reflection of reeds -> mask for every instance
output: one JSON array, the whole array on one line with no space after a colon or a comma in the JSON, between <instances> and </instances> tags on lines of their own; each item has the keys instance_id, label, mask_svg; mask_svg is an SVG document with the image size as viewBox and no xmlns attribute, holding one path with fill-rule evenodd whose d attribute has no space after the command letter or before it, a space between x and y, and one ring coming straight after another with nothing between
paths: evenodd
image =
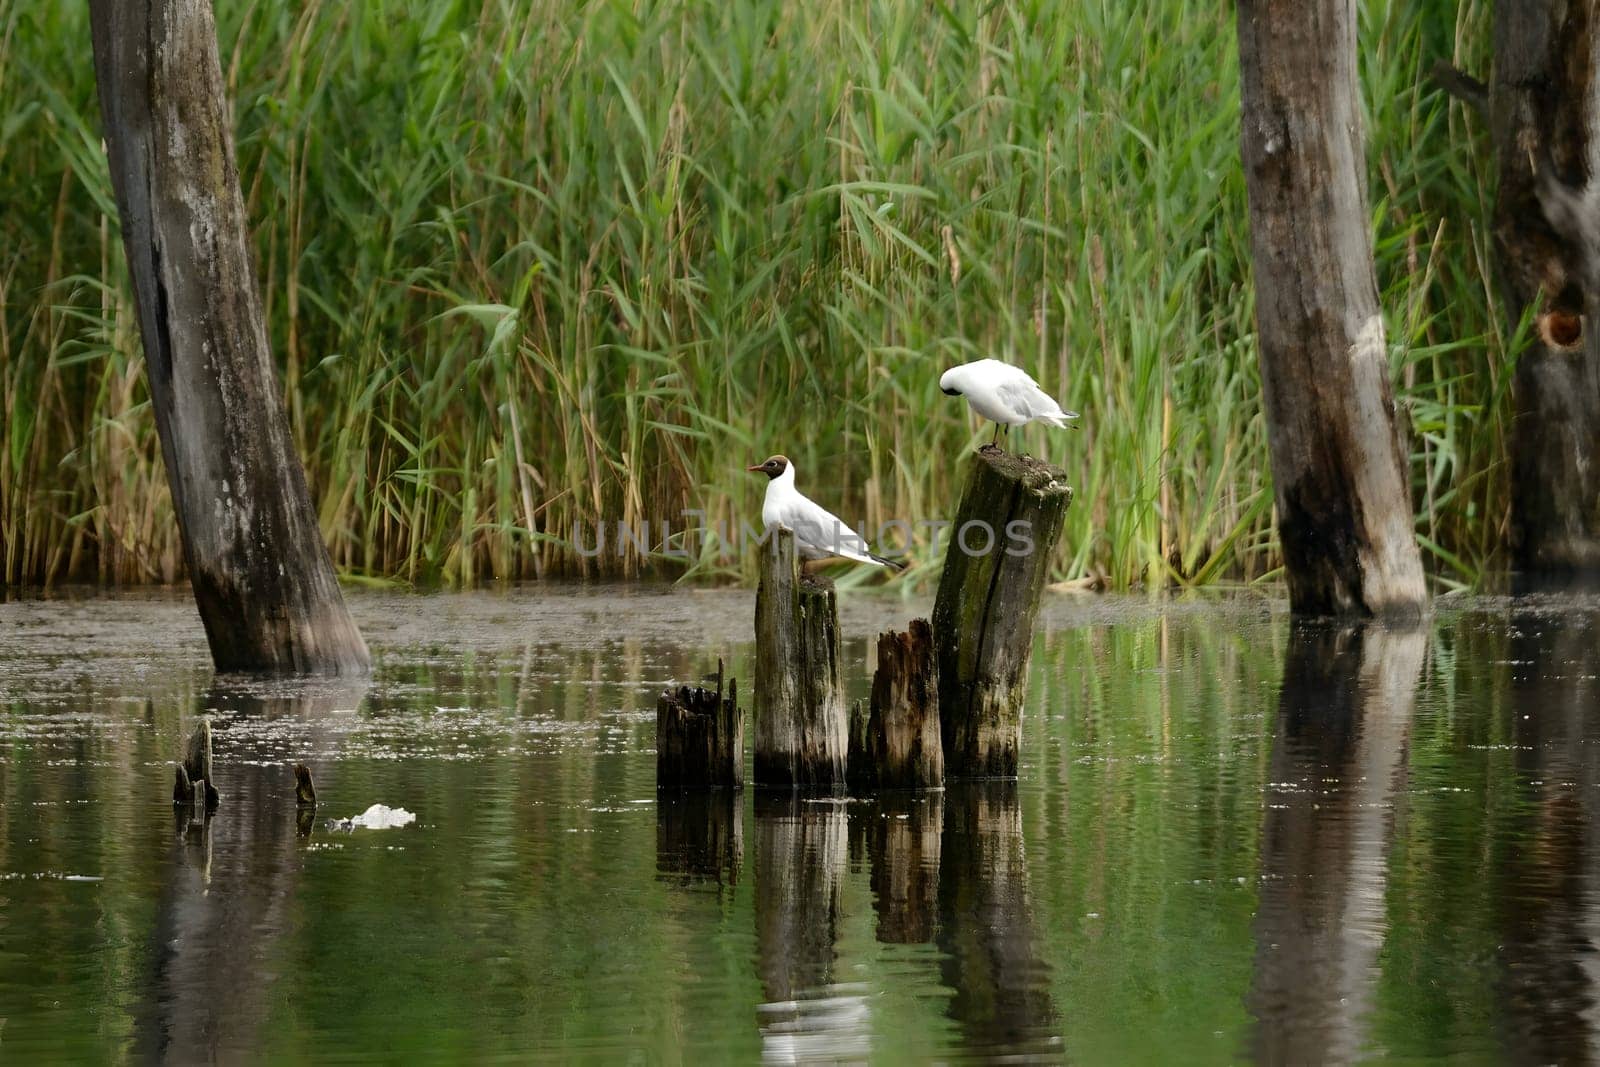
<instances>
[{"instance_id":1,"label":"reflection of reeds","mask_svg":"<svg viewBox=\"0 0 1600 1067\"><path fill-rule=\"evenodd\" d=\"M266 305L290 414L336 563L346 575L463 582L601 567L632 574L649 558L579 560L564 544L575 524L673 520L688 506L732 527L757 515L760 486L739 472L748 458L785 448L849 519L941 517L957 494L950 457L977 436L958 405L937 393L935 370L986 353L1020 362L1086 417L1081 434L1030 431L1022 440L1074 472L1080 504L1068 513L1064 573L1104 572L1113 582L1262 576L1277 566L1255 368L1231 10L1192 2L947 5L936 18L920 3L559 5L531 0L486 9L389 0L360 7L245 5L220 26ZM180 565L107 183L88 54L82 6L11 4L0 19L0 449L0 579L170 580ZM1437 41L1485 39L1482 4L1436 14L1388 1L1367 5L1363 41L1378 256L1403 411L1410 414L1420 530L1440 572L1470 580L1498 542L1506 502L1501 466L1509 336L1488 285L1487 196L1469 120L1424 82ZM704 578L749 570L705 543L686 567Z\"/></svg>"}]
</instances>

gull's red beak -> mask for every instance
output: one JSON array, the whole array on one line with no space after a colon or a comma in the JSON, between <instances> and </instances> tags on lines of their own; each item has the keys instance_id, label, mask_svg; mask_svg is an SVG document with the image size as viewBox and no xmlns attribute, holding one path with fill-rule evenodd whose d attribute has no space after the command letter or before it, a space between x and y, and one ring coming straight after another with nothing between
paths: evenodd
<instances>
[{"instance_id":1,"label":"gull's red beak","mask_svg":"<svg viewBox=\"0 0 1600 1067\"><path fill-rule=\"evenodd\" d=\"M755 465L746 467L747 472L761 472L765 470L764 465Z\"/></svg>"}]
</instances>

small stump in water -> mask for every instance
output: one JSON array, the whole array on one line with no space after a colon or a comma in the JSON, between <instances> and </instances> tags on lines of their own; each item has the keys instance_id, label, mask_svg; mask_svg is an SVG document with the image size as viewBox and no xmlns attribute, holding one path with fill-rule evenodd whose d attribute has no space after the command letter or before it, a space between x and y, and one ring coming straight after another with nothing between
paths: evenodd
<instances>
[{"instance_id":1,"label":"small stump in water","mask_svg":"<svg viewBox=\"0 0 1600 1067\"><path fill-rule=\"evenodd\" d=\"M915 619L907 631L880 634L869 709L857 704L852 715L849 757L849 779L852 787L929 788L941 786L944 776L944 758L940 728L938 668L931 626L927 620Z\"/></svg>"},{"instance_id":2,"label":"small stump in water","mask_svg":"<svg viewBox=\"0 0 1600 1067\"><path fill-rule=\"evenodd\" d=\"M314 825L317 801L315 788L309 768L303 764L295 764L294 771L296 780L297 832L298 836L307 837L311 835Z\"/></svg>"},{"instance_id":3,"label":"small stump in water","mask_svg":"<svg viewBox=\"0 0 1600 1067\"><path fill-rule=\"evenodd\" d=\"M792 531L776 529L769 549L762 552L756 610L755 782L763 786L841 786L845 780L848 725L840 675L840 640L835 589L827 578L800 574Z\"/></svg>"},{"instance_id":4,"label":"small stump in water","mask_svg":"<svg viewBox=\"0 0 1600 1067\"><path fill-rule=\"evenodd\" d=\"M712 787L743 788L743 716L737 704L737 679L730 681L728 697L723 696L724 665L719 658L715 690L682 686L659 696L657 707L657 789L698 789Z\"/></svg>"},{"instance_id":5,"label":"small stump in water","mask_svg":"<svg viewBox=\"0 0 1600 1067\"><path fill-rule=\"evenodd\" d=\"M956 518L932 617L938 664L939 709L947 774L954 777L1014 777L1017 771L1023 709L1035 616L1072 493L1063 470L1033 459L985 447L974 458Z\"/></svg>"},{"instance_id":6,"label":"small stump in water","mask_svg":"<svg viewBox=\"0 0 1600 1067\"><path fill-rule=\"evenodd\" d=\"M221 797L213 781L212 734L210 718L201 718L187 744L184 759L175 768L174 801L175 806L193 806L197 811L210 812L218 806Z\"/></svg>"}]
</instances>

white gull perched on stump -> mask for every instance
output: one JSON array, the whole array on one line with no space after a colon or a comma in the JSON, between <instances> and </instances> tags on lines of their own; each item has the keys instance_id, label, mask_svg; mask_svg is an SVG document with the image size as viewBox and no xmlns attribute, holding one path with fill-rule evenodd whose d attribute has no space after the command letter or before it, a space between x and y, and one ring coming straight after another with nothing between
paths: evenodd
<instances>
[{"instance_id":1,"label":"white gull perched on stump","mask_svg":"<svg viewBox=\"0 0 1600 1067\"><path fill-rule=\"evenodd\" d=\"M1032 377L1021 369L991 358L986 358L949 369L941 376L939 386L946 395L965 396L972 411L996 424L996 440L1002 427L1007 429L1036 420L1046 422L1059 428L1068 428L1071 420L1079 418L1077 413L1063 410L1058 402L1042 390Z\"/></svg>"},{"instance_id":2,"label":"white gull perched on stump","mask_svg":"<svg viewBox=\"0 0 1600 1067\"><path fill-rule=\"evenodd\" d=\"M770 479L762 509L764 529L783 528L793 531L797 550L803 559L816 560L838 557L866 564L885 566L895 570L902 569L902 565L872 553L867 540L834 515L795 489L795 467L784 455L774 455L761 464L748 467L747 471L763 473Z\"/></svg>"}]
</instances>

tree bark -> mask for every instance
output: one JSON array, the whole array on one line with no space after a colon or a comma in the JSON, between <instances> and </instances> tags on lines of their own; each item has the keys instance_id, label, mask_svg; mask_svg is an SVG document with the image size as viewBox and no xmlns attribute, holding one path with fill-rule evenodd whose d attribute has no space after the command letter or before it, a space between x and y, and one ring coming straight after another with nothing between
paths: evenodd
<instances>
[{"instance_id":1,"label":"tree bark","mask_svg":"<svg viewBox=\"0 0 1600 1067\"><path fill-rule=\"evenodd\" d=\"M108 155L136 299L152 403L194 594L218 670L358 675L369 670L369 652L345 607L292 442L275 380L248 240L211 9L207 0L91 0L94 58Z\"/></svg>"},{"instance_id":2,"label":"tree bark","mask_svg":"<svg viewBox=\"0 0 1600 1067\"><path fill-rule=\"evenodd\" d=\"M1597 0L1527 0L1495 4L1494 70L1489 87L1489 120L1499 168L1494 227L1501 286L1515 322L1534 307L1537 333L1518 360L1513 386L1510 546L1513 566L1526 577L1600 571L1600 350L1600 337L1585 327L1595 318L1600 292L1600 91L1595 79Z\"/></svg>"},{"instance_id":3,"label":"tree bark","mask_svg":"<svg viewBox=\"0 0 1600 1067\"><path fill-rule=\"evenodd\" d=\"M1398 432L1372 259L1366 198L1364 149L1356 73L1354 0L1240 0L1238 11L1242 106L1242 150L1249 198L1262 384L1281 542L1292 607L1296 613L1418 616L1427 602L1414 530L1403 443Z\"/></svg>"},{"instance_id":4,"label":"tree bark","mask_svg":"<svg viewBox=\"0 0 1600 1067\"><path fill-rule=\"evenodd\" d=\"M1039 600L1072 495L1063 471L1032 459L986 449L975 455L955 521L934 608L932 626L937 651L938 707L947 777L1014 777L1017 771L1033 631Z\"/></svg>"}]
</instances>

